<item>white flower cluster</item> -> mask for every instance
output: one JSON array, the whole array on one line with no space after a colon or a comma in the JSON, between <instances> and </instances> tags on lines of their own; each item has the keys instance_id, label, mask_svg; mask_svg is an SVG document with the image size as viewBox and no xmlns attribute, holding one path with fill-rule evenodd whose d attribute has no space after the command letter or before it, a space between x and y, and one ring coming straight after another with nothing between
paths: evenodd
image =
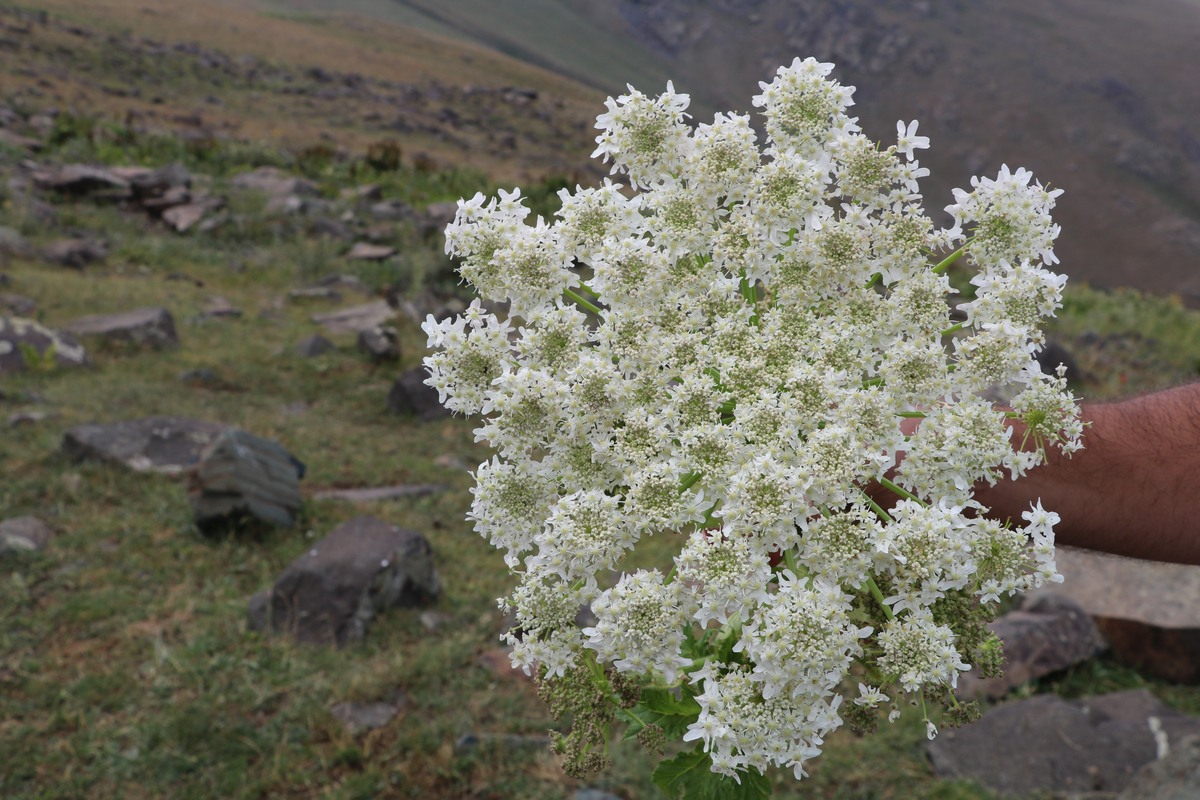
<instances>
[{"instance_id":1,"label":"white flower cluster","mask_svg":"<svg viewBox=\"0 0 1200 800\"><path fill-rule=\"evenodd\" d=\"M1069 452L1079 447L1082 428L1062 375L1043 375L1035 356L1043 342L1038 325L1059 307L1065 278L1047 270L1057 229L1048 216L1056 197L1021 170L974 181L972 192L955 191L954 227L939 230L923 211L915 151L929 146L914 122L897 124L897 144L879 147L846 114L854 91L829 78L833 65L797 58L753 99L765 116L766 143L760 148L748 117L724 113L694 129L686 123L688 98L671 88L655 99L634 90L607 103L596 152L630 182L564 192L558 221L529 224L519 191L463 201L445 236L465 278L488 303L509 304L510 319L499 319L477 302L458 320L428 321L430 380L449 409L485 417L476 433L499 453L477 469L471 518L522 578L511 601L519 629L509 636L516 665L552 677L593 658L628 673L685 685L702 708L685 739L703 741L717 772L802 766L840 721L841 692L856 661L879 676L856 702L873 706L927 686L954 685L968 655L934 610L951 595L985 602L1056 578L1052 514L1036 506L1019 530L987 520L972 495L975 483L1015 478L1042 460L1047 441ZM620 570L640 540L679 534L683 543L671 574ZM978 269L964 323L952 323L946 266L963 254ZM995 383L1022 385L1013 413L995 409L979 395ZM883 483L907 497L889 512L876 504L866 488ZM1009 417L1022 416L1039 445L1032 450L1009 438ZM732 649L696 654L717 628L737 641ZM574 611L588 601L599 621L580 631ZM940 264L930 255L959 249ZM922 418L914 434L900 423Z\"/></svg>"}]
</instances>

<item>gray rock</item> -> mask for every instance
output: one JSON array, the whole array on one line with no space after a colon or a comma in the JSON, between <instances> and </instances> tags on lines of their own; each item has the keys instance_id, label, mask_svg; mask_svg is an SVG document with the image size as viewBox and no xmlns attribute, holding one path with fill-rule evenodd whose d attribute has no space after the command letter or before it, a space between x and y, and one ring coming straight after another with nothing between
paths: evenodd
<instances>
[{"instance_id":1,"label":"gray rock","mask_svg":"<svg viewBox=\"0 0 1200 800\"><path fill-rule=\"evenodd\" d=\"M1024 796L1037 792L1073 793L1122 791L1138 769L1155 759L1158 749L1154 725L1171 741L1200 732L1200 720L1165 706L1147 690L1134 690L1067 702L1055 695L1042 695L997 707L971 726L945 730L927 746L936 773L943 778L972 778L996 792Z\"/></svg>"},{"instance_id":2,"label":"gray rock","mask_svg":"<svg viewBox=\"0 0 1200 800\"><path fill-rule=\"evenodd\" d=\"M392 247L384 245L373 244L366 242L357 242L346 255L347 259L356 260L381 261L391 257L397 253L396 249Z\"/></svg>"},{"instance_id":3,"label":"gray rock","mask_svg":"<svg viewBox=\"0 0 1200 800\"><path fill-rule=\"evenodd\" d=\"M5 292L0 294L0 312L5 312L10 315L18 317L26 317L35 312L38 304L32 299L21 295Z\"/></svg>"},{"instance_id":4,"label":"gray rock","mask_svg":"<svg viewBox=\"0 0 1200 800\"><path fill-rule=\"evenodd\" d=\"M397 221L412 220L416 218L417 214L413 208L407 204L400 201L384 201L371 205L370 214L374 219L384 221Z\"/></svg>"},{"instance_id":5,"label":"gray rock","mask_svg":"<svg viewBox=\"0 0 1200 800\"><path fill-rule=\"evenodd\" d=\"M170 207L163 211L162 216L163 221L172 227L177 233L183 233L205 220L208 215L221 209L225 203L224 198L210 197L205 197ZM201 230L209 230L216 225L210 226L200 225Z\"/></svg>"},{"instance_id":6,"label":"gray rock","mask_svg":"<svg viewBox=\"0 0 1200 800\"><path fill-rule=\"evenodd\" d=\"M438 391L423 383L429 374L423 368L417 367L402 373L392 386L387 399L388 410L395 414L406 415L414 415L426 421L447 417L452 414L439 401Z\"/></svg>"},{"instance_id":7,"label":"gray rock","mask_svg":"<svg viewBox=\"0 0 1200 800\"><path fill-rule=\"evenodd\" d=\"M27 552L41 550L46 546L53 537L55 531L35 516L21 516L0 521L0 557L15 552Z\"/></svg>"},{"instance_id":8,"label":"gray rock","mask_svg":"<svg viewBox=\"0 0 1200 800\"><path fill-rule=\"evenodd\" d=\"M33 151L39 151L43 146L40 140L24 136L0 127L0 144L16 149L21 149Z\"/></svg>"},{"instance_id":9,"label":"gray rock","mask_svg":"<svg viewBox=\"0 0 1200 800\"><path fill-rule=\"evenodd\" d=\"M89 424L71 428L63 435L62 450L74 461L95 460L122 465L139 472L153 472L165 474L181 474L198 464L202 451L227 429L224 425L186 418L161 416L104 424Z\"/></svg>"},{"instance_id":10,"label":"gray rock","mask_svg":"<svg viewBox=\"0 0 1200 800\"><path fill-rule=\"evenodd\" d=\"M27 358L35 352L38 359L47 359L52 351L56 366L82 366L88 363L86 351L72 335L47 328L31 320L14 317L0 316L0 374L19 372L31 366Z\"/></svg>"},{"instance_id":11,"label":"gray rock","mask_svg":"<svg viewBox=\"0 0 1200 800\"><path fill-rule=\"evenodd\" d=\"M369 357L375 363L380 363L388 361L397 361L400 357L400 352L397 333L395 329L389 326L378 326L374 328L359 331L356 343L358 351Z\"/></svg>"},{"instance_id":12,"label":"gray rock","mask_svg":"<svg viewBox=\"0 0 1200 800\"><path fill-rule=\"evenodd\" d=\"M293 301L324 301L335 302L341 300L341 294L336 288L329 286L311 286L297 289L289 290L287 294L287 299Z\"/></svg>"},{"instance_id":13,"label":"gray rock","mask_svg":"<svg viewBox=\"0 0 1200 800\"><path fill-rule=\"evenodd\" d=\"M493 748L511 752L548 750L550 746L550 739L544 735L525 735L490 733L482 732L480 733L467 733L460 736L454 744L454 754L463 755L484 748Z\"/></svg>"},{"instance_id":14,"label":"gray rock","mask_svg":"<svg viewBox=\"0 0 1200 800\"><path fill-rule=\"evenodd\" d=\"M395 310L384 300L377 300L372 302L331 312L313 315L309 319L325 328L327 332L334 334L356 333L361 330L368 330L391 321L395 316Z\"/></svg>"},{"instance_id":15,"label":"gray rock","mask_svg":"<svg viewBox=\"0 0 1200 800\"><path fill-rule=\"evenodd\" d=\"M1168 743L1168 752L1141 768L1116 800L1194 800L1200 796L1200 736L1187 736L1178 741Z\"/></svg>"},{"instance_id":16,"label":"gray rock","mask_svg":"<svg viewBox=\"0 0 1200 800\"><path fill-rule=\"evenodd\" d=\"M302 505L299 483L304 467L278 443L235 429L226 429L201 454L193 474L190 497L193 514L198 527L206 531L232 525L254 522L291 528Z\"/></svg>"},{"instance_id":17,"label":"gray rock","mask_svg":"<svg viewBox=\"0 0 1200 800\"><path fill-rule=\"evenodd\" d=\"M1065 581L1053 590L1071 599L1090 615L1120 661L1148 674L1180 683L1200 684L1200 606L1194 600L1200 596L1200 567L1124 558L1070 547L1059 547L1055 562Z\"/></svg>"},{"instance_id":18,"label":"gray rock","mask_svg":"<svg viewBox=\"0 0 1200 800\"><path fill-rule=\"evenodd\" d=\"M998 618L988 626L1004 643L1005 668L1002 676L982 680L974 670L959 677L957 696L968 699L998 699L1014 688L1032 680L1048 675L1095 656L1104 650L1106 645L1095 624L1085 611L1063 595L1048 593L1026 600L1021 607Z\"/></svg>"},{"instance_id":19,"label":"gray rock","mask_svg":"<svg viewBox=\"0 0 1200 800\"><path fill-rule=\"evenodd\" d=\"M415 484L365 488L321 490L314 492L312 496L316 499L329 499L342 500L355 503L375 502L385 500L424 496L439 493L446 490L447 486L434 484Z\"/></svg>"},{"instance_id":20,"label":"gray rock","mask_svg":"<svg viewBox=\"0 0 1200 800\"><path fill-rule=\"evenodd\" d=\"M274 167L261 167L249 172L238 175L230 181L230 185L237 189L261 192L269 197L285 197L289 195L317 196L316 186L309 181L288 174Z\"/></svg>"},{"instance_id":21,"label":"gray rock","mask_svg":"<svg viewBox=\"0 0 1200 800\"><path fill-rule=\"evenodd\" d=\"M233 306L225 297L218 295L212 295L200 310L200 317L204 319L228 319L239 318L244 315L242 309Z\"/></svg>"},{"instance_id":22,"label":"gray rock","mask_svg":"<svg viewBox=\"0 0 1200 800\"><path fill-rule=\"evenodd\" d=\"M32 425L45 420L58 417L57 413L44 411L26 411L24 412L16 412L8 416L8 423L10 427L18 427Z\"/></svg>"},{"instance_id":23,"label":"gray rock","mask_svg":"<svg viewBox=\"0 0 1200 800\"><path fill-rule=\"evenodd\" d=\"M36 172L32 175L35 184L40 188L57 192L76 195L101 193L125 198L129 193L129 182L109 169L80 164L70 164L57 169Z\"/></svg>"},{"instance_id":24,"label":"gray rock","mask_svg":"<svg viewBox=\"0 0 1200 800\"><path fill-rule=\"evenodd\" d=\"M303 642L343 646L361 639L371 619L383 611L397 607L420 607L435 601L441 592L441 583L433 563L432 549L426 539L414 531L402 529L375 518L363 516L344 522L285 569L272 587L251 599L247 619L250 629L286 633Z\"/></svg>"},{"instance_id":25,"label":"gray rock","mask_svg":"<svg viewBox=\"0 0 1200 800\"><path fill-rule=\"evenodd\" d=\"M72 320L64 326L67 331L82 338L92 337L109 344L142 347L160 348L177 345L178 341L173 318L167 309L159 307L147 307L114 314L92 315Z\"/></svg>"},{"instance_id":26,"label":"gray rock","mask_svg":"<svg viewBox=\"0 0 1200 800\"><path fill-rule=\"evenodd\" d=\"M80 269L92 263L104 260L107 256L107 247L102 242L85 238L73 238L54 241L44 249L43 256L47 261L64 266Z\"/></svg>"},{"instance_id":27,"label":"gray rock","mask_svg":"<svg viewBox=\"0 0 1200 800\"><path fill-rule=\"evenodd\" d=\"M599 789L587 787L579 789L572 793L569 800L624 800L619 796Z\"/></svg>"},{"instance_id":28,"label":"gray rock","mask_svg":"<svg viewBox=\"0 0 1200 800\"><path fill-rule=\"evenodd\" d=\"M0 253L15 255L22 255L28 252L29 248L29 244L23 235L17 229L7 226L0 226ZM0 281L0 285L6 285L6 281Z\"/></svg>"},{"instance_id":29,"label":"gray rock","mask_svg":"<svg viewBox=\"0 0 1200 800\"><path fill-rule=\"evenodd\" d=\"M397 704L379 702L365 704L345 702L334 705L330 710L332 716L340 722L352 736L363 732L386 726L399 712L400 708Z\"/></svg>"},{"instance_id":30,"label":"gray rock","mask_svg":"<svg viewBox=\"0 0 1200 800\"><path fill-rule=\"evenodd\" d=\"M192 184L192 175L182 164L175 163L154 170L129 177L129 184L133 199L144 207L152 210L165 208L185 202L189 196L188 190Z\"/></svg>"},{"instance_id":31,"label":"gray rock","mask_svg":"<svg viewBox=\"0 0 1200 800\"><path fill-rule=\"evenodd\" d=\"M330 341L324 337L317 334L308 337L296 344L294 349L297 354L305 358L317 357L326 354L335 350L335 345Z\"/></svg>"}]
</instances>

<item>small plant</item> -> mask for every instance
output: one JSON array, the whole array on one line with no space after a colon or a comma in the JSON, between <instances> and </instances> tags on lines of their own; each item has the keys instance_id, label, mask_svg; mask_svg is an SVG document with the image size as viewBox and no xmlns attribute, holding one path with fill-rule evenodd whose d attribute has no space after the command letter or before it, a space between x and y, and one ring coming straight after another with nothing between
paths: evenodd
<instances>
[{"instance_id":1,"label":"small plant","mask_svg":"<svg viewBox=\"0 0 1200 800\"><path fill-rule=\"evenodd\" d=\"M896 144L880 147L846 114L854 91L829 77L833 65L797 58L753 99L765 116L766 147L760 150L748 116L723 113L693 129L684 122L689 99L672 88L656 98L634 91L607 102L596 152L630 182L562 192L557 221L530 224L521 190L463 200L445 236L463 277L487 300L509 304L511 318L502 320L477 301L457 320L427 320L429 381L450 410L484 417L475 435L497 450L477 471L470 520L504 555L519 585L502 604L518 621L507 637L514 664L537 676L554 710L572 715L575 728L557 741L573 774L603 767L612 723L656 749L679 739L694 746L660 764L654 780L670 795L765 797L768 767L784 767L801 779L829 733L845 722L869 730L884 707L890 721L915 704L931 738L937 733L930 706L949 704L943 719L953 725L978 712L953 700L958 675L972 664L998 669L999 644L983 625L1001 596L1055 580L1053 513L1035 504L1019 528L988 520L972 494L975 483L1017 477L1043 460L1047 446L1078 450L1083 426L1062 375L1044 375L1033 356L1044 343L1039 324L1059 309L1065 278L1050 271L1058 228L1049 217L1057 196L1021 169L972 180L972 191L955 190L952 228L938 229L921 208L918 123L898 123ZM669 536L678 543L671 570L622 570L641 540ZM952 323L947 268L963 259L976 268L974 298L960 306L966 321ZM981 396L989 385L1013 382L1025 386L1006 413ZM1024 420L1033 446L1009 441L1012 418ZM890 510L875 502L877 485L903 498ZM598 621L581 629L574 618L589 603Z\"/></svg>"}]
</instances>

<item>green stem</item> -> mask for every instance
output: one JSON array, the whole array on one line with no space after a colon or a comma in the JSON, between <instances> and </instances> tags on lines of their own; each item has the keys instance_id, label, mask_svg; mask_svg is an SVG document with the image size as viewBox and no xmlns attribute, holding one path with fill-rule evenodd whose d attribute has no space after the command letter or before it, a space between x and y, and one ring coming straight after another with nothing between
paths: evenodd
<instances>
[{"instance_id":1,"label":"green stem","mask_svg":"<svg viewBox=\"0 0 1200 800\"><path fill-rule=\"evenodd\" d=\"M967 252L965 243L963 246L934 266L932 271L936 274L942 274L952 265L961 258Z\"/></svg>"},{"instance_id":2,"label":"green stem","mask_svg":"<svg viewBox=\"0 0 1200 800\"><path fill-rule=\"evenodd\" d=\"M874 386L880 386L884 384L884 380L881 376L876 378L869 379L862 382L862 388L866 388Z\"/></svg>"},{"instance_id":3,"label":"green stem","mask_svg":"<svg viewBox=\"0 0 1200 800\"><path fill-rule=\"evenodd\" d=\"M903 498L914 501L923 506L929 505L920 498L899 486L889 479L885 477L881 477L878 482L884 487Z\"/></svg>"},{"instance_id":4,"label":"green stem","mask_svg":"<svg viewBox=\"0 0 1200 800\"><path fill-rule=\"evenodd\" d=\"M925 419L928 416L927 412L915 411L910 411L906 412L897 412L896 416L907 418Z\"/></svg>"},{"instance_id":5,"label":"green stem","mask_svg":"<svg viewBox=\"0 0 1200 800\"><path fill-rule=\"evenodd\" d=\"M869 590L880 606L888 620L892 620L895 618L892 610L884 601L884 597L882 592L875 582L873 577L867 577L866 584Z\"/></svg>"},{"instance_id":6,"label":"green stem","mask_svg":"<svg viewBox=\"0 0 1200 800\"><path fill-rule=\"evenodd\" d=\"M882 522L889 523L893 521L889 514L876 503L874 501L871 497L864 492L862 492L864 498L871 509Z\"/></svg>"},{"instance_id":7,"label":"green stem","mask_svg":"<svg viewBox=\"0 0 1200 800\"><path fill-rule=\"evenodd\" d=\"M944 336L949 335L962 330L966 325L963 323L958 323L941 331L941 335Z\"/></svg>"},{"instance_id":8,"label":"green stem","mask_svg":"<svg viewBox=\"0 0 1200 800\"><path fill-rule=\"evenodd\" d=\"M691 488L703 478L703 473L695 472L691 472L681 480L681 492Z\"/></svg>"},{"instance_id":9,"label":"green stem","mask_svg":"<svg viewBox=\"0 0 1200 800\"><path fill-rule=\"evenodd\" d=\"M599 315L602 313L602 309L585 299L583 297L569 289L564 289L564 295L580 307L594 314Z\"/></svg>"}]
</instances>

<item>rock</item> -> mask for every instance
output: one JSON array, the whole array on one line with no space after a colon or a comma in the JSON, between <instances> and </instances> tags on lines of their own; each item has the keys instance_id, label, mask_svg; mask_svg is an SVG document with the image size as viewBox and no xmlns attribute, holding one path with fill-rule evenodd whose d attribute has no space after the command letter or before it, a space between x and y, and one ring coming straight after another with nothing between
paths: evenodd
<instances>
[{"instance_id":1,"label":"rock","mask_svg":"<svg viewBox=\"0 0 1200 800\"><path fill-rule=\"evenodd\" d=\"M1194 800L1200 796L1200 736L1187 736L1180 740L1168 743L1168 752L1141 768L1117 798L1117 800Z\"/></svg>"},{"instance_id":2,"label":"rock","mask_svg":"<svg viewBox=\"0 0 1200 800\"><path fill-rule=\"evenodd\" d=\"M368 184L360 186L350 187L341 190L340 197L345 200L354 200L377 201L381 199L382 195L382 190L377 184Z\"/></svg>"},{"instance_id":3,"label":"rock","mask_svg":"<svg viewBox=\"0 0 1200 800\"><path fill-rule=\"evenodd\" d=\"M1042 695L997 707L975 723L962 728L945 730L927 746L936 772L943 778L970 778L999 793L1025 796L1036 792L1075 793L1120 791L1128 784L1137 770L1156 758L1157 744L1151 725L1157 725L1171 742L1200 731L1200 720L1168 708L1146 690L1134 690L1067 702L1055 695Z\"/></svg>"},{"instance_id":4,"label":"rock","mask_svg":"<svg viewBox=\"0 0 1200 800\"><path fill-rule=\"evenodd\" d=\"M324 337L316 334L308 337L296 344L294 349L297 354L303 357L308 358L317 357L333 351L336 349L333 343Z\"/></svg>"},{"instance_id":5,"label":"rock","mask_svg":"<svg viewBox=\"0 0 1200 800\"><path fill-rule=\"evenodd\" d=\"M39 422L59 416L53 412L39 411L26 411L24 412L15 412L8 417L8 423L10 427L18 427L35 424Z\"/></svg>"},{"instance_id":6,"label":"rock","mask_svg":"<svg viewBox=\"0 0 1200 800\"><path fill-rule=\"evenodd\" d=\"M238 189L262 192L272 198L292 195L317 196L316 186L309 181L289 175L277 168L267 166L258 168L252 171L238 175L230 181L230 185Z\"/></svg>"},{"instance_id":7,"label":"rock","mask_svg":"<svg viewBox=\"0 0 1200 800\"><path fill-rule=\"evenodd\" d=\"M470 753L484 747L501 749L507 752L549 750L550 746L549 736L541 735L529 735L486 733L466 733L459 737L454 744L454 754L459 755Z\"/></svg>"},{"instance_id":8,"label":"rock","mask_svg":"<svg viewBox=\"0 0 1200 800\"><path fill-rule=\"evenodd\" d=\"M128 177L133 200L149 210L160 210L186 202L190 195L189 190L192 184L192 175L182 164L176 163L151 171L146 171Z\"/></svg>"},{"instance_id":9,"label":"rock","mask_svg":"<svg viewBox=\"0 0 1200 800\"><path fill-rule=\"evenodd\" d=\"M38 304L30 298L20 295L6 292L0 294L0 311L18 317L26 317L35 312Z\"/></svg>"},{"instance_id":10,"label":"rock","mask_svg":"<svg viewBox=\"0 0 1200 800\"><path fill-rule=\"evenodd\" d=\"M571 794L569 800L623 800L620 796L595 788L586 787L577 790Z\"/></svg>"},{"instance_id":11,"label":"rock","mask_svg":"<svg viewBox=\"0 0 1200 800\"><path fill-rule=\"evenodd\" d=\"M373 328L359 331L356 343L358 351L366 355L375 363L398 360L400 356L397 333L395 329L389 326L377 326Z\"/></svg>"},{"instance_id":12,"label":"rock","mask_svg":"<svg viewBox=\"0 0 1200 800\"><path fill-rule=\"evenodd\" d=\"M17 372L32 366L27 359L35 353L39 360L49 358L49 353L53 353L54 363L59 366L82 366L88 363L86 351L72 335L47 328L31 320L15 317L0 316L0 374Z\"/></svg>"},{"instance_id":13,"label":"rock","mask_svg":"<svg viewBox=\"0 0 1200 800\"><path fill-rule=\"evenodd\" d=\"M73 461L96 460L123 465L139 472L153 472L165 474L180 474L192 468L197 464L204 449L228 428L224 425L186 418L161 416L104 424L92 424L77 426L68 430L64 435L62 449Z\"/></svg>"},{"instance_id":14,"label":"rock","mask_svg":"<svg viewBox=\"0 0 1200 800\"><path fill-rule=\"evenodd\" d=\"M24 136L0 127L0 144L15 149L22 149L36 152L42 148L42 141Z\"/></svg>"},{"instance_id":15,"label":"rock","mask_svg":"<svg viewBox=\"0 0 1200 800\"><path fill-rule=\"evenodd\" d=\"M34 172L32 176L35 184L40 188L67 194L79 195L100 193L117 197L126 197L129 193L129 182L108 169L80 164L70 164L54 170Z\"/></svg>"},{"instance_id":16,"label":"rock","mask_svg":"<svg viewBox=\"0 0 1200 800\"><path fill-rule=\"evenodd\" d=\"M959 677L957 696L967 699L999 699L1014 688L1027 682L1061 670L1097 655L1107 646L1089 615L1071 600L1059 594L1047 593L1025 601L1021 607L998 618L988 626L1004 643L1005 666L1003 676L982 680L974 670Z\"/></svg>"},{"instance_id":17,"label":"rock","mask_svg":"<svg viewBox=\"0 0 1200 800\"><path fill-rule=\"evenodd\" d=\"M318 490L311 495L316 499L334 499L357 503L372 502L394 499L423 496L438 493L446 490L447 486L434 484L416 484L350 489L340 489Z\"/></svg>"},{"instance_id":18,"label":"rock","mask_svg":"<svg viewBox=\"0 0 1200 800\"><path fill-rule=\"evenodd\" d=\"M162 212L162 220L179 233L184 233L203 221L199 228L202 232L214 228L220 222L204 219L211 213L219 210L225 206L224 198L207 196L193 199L191 201L168 208Z\"/></svg>"},{"instance_id":19,"label":"rock","mask_svg":"<svg viewBox=\"0 0 1200 800\"><path fill-rule=\"evenodd\" d=\"M424 224L427 230L438 233L443 232L448 225L453 222L457 213L458 205L454 200L428 204L424 212Z\"/></svg>"},{"instance_id":20,"label":"rock","mask_svg":"<svg viewBox=\"0 0 1200 800\"><path fill-rule=\"evenodd\" d=\"M201 310L200 314L201 318L209 319L220 318L240 318L243 314L242 309L232 306L227 299L222 296L216 295L210 297Z\"/></svg>"},{"instance_id":21,"label":"rock","mask_svg":"<svg viewBox=\"0 0 1200 800\"><path fill-rule=\"evenodd\" d=\"M114 314L85 316L68 322L64 329L80 337L93 337L106 343L142 347L162 348L179 344L173 319L169 311L160 307L149 307Z\"/></svg>"},{"instance_id":22,"label":"rock","mask_svg":"<svg viewBox=\"0 0 1200 800\"><path fill-rule=\"evenodd\" d=\"M347 259L356 260L381 261L394 256L397 251L393 247L382 245L373 244L366 242L357 242L346 255Z\"/></svg>"},{"instance_id":23,"label":"rock","mask_svg":"<svg viewBox=\"0 0 1200 800\"><path fill-rule=\"evenodd\" d=\"M399 706L389 703L371 703L365 704L344 702L334 705L330 710L332 716L336 719L353 735L385 726L399 713Z\"/></svg>"},{"instance_id":24,"label":"rock","mask_svg":"<svg viewBox=\"0 0 1200 800\"><path fill-rule=\"evenodd\" d=\"M418 215L411 206L401 201L384 201L372 205L369 211L372 218L382 221L397 221L414 220Z\"/></svg>"},{"instance_id":25,"label":"rock","mask_svg":"<svg viewBox=\"0 0 1200 800\"><path fill-rule=\"evenodd\" d=\"M303 642L343 646L361 639L371 618L393 607L420 607L435 601L441 592L441 581L433 565L432 550L426 538L413 531L402 529L375 518L363 516L344 522L284 570L271 589L252 597L247 621L252 629L286 633Z\"/></svg>"},{"instance_id":26,"label":"rock","mask_svg":"<svg viewBox=\"0 0 1200 800\"><path fill-rule=\"evenodd\" d=\"M323 236L346 242L353 240L355 236L354 231L347 225L339 220L323 216L311 220L310 229L315 236Z\"/></svg>"},{"instance_id":27,"label":"rock","mask_svg":"<svg viewBox=\"0 0 1200 800\"><path fill-rule=\"evenodd\" d=\"M21 516L0 521L0 557L16 552L24 552L35 551L44 549L54 535L54 531L41 520L33 516Z\"/></svg>"},{"instance_id":28,"label":"rock","mask_svg":"<svg viewBox=\"0 0 1200 800\"><path fill-rule=\"evenodd\" d=\"M202 530L209 530L232 524L237 526L247 522L258 522L283 527L292 527L302 504L299 482L303 474L303 466L278 443L235 429L226 429L201 454L193 475L190 491L190 500L195 521Z\"/></svg>"},{"instance_id":29,"label":"rock","mask_svg":"<svg viewBox=\"0 0 1200 800\"><path fill-rule=\"evenodd\" d=\"M347 274L335 274L321 278L310 288L329 288L356 292L365 295L372 295L373 291L355 275Z\"/></svg>"},{"instance_id":30,"label":"rock","mask_svg":"<svg viewBox=\"0 0 1200 800\"><path fill-rule=\"evenodd\" d=\"M415 415L426 421L447 417L452 414L439 401L438 391L423 383L429 374L423 368L417 367L402 373L392 386L387 399L387 409L393 413L404 415Z\"/></svg>"},{"instance_id":31,"label":"rock","mask_svg":"<svg viewBox=\"0 0 1200 800\"><path fill-rule=\"evenodd\" d=\"M14 228L6 226L0 226L0 253L15 255L22 255L28 252L29 246L27 241L20 231ZM0 285L7 285L7 281L0 281Z\"/></svg>"},{"instance_id":32,"label":"rock","mask_svg":"<svg viewBox=\"0 0 1200 800\"><path fill-rule=\"evenodd\" d=\"M289 290L287 294L287 299L293 301L323 301L336 302L341 299L341 295L336 288L328 286L311 286L297 289Z\"/></svg>"},{"instance_id":33,"label":"rock","mask_svg":"<svg viewBox=\"0 0 1200 800\"><path fill-rule=\"evenodd\" d=\"M83 238L74 238L54 241L43 250L43 257L48 261L64 266L80 269L92 263L101 261L107 257L107 248L102 242Z\"/></svg>"},{"instance_id":34,"label":"rock","mask_svg":"<svg viewBox=\"0 0 1200 800\"><path fill-rule=\"evenodd\" d=\"M1057 566L1065 581L1053 589L1075 602L1093 618L1119 660L1147 674L1180 683L1200 684L1200 605L1194 601L1200 594L1200 567L1124 558L1076 548L1059 547L1056 558Z\"/></svg>"},{"instance_id":35,"label":"rock","mask_svg":"<svg viewBox=\"0 0 1200 800\"><path fill-rule=\"evenodd\" d=\"M392 320L395 316L395 312L384 299L331 312L313 315L310 319L315 323L319 324L332 334L356 333L361 330L369 330Z\"/></svg>"}]
</instances>

